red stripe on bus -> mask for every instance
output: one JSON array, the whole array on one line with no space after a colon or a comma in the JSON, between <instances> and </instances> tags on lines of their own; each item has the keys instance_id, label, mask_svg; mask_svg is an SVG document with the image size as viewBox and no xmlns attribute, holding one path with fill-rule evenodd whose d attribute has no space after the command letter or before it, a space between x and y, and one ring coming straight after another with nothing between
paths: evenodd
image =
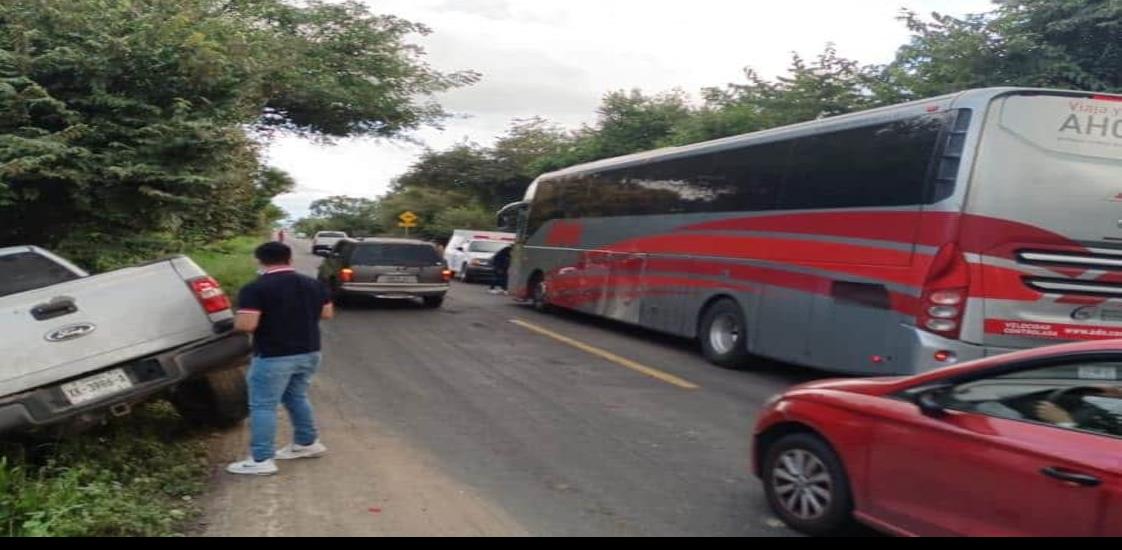
<instances>
[{"instance_id":1,"label":"red stripe on bus","mask_svg":"<svg viewBox=\"0 0 1122 550\"><path fill-rule=\"evenodd\" d=\"M560 247L579 247L583 237L583 225L578 221L557 221L551 227L545 237L546 245Z\"/></svg>"},{"instance_id":2,"label":"red stripe on bus","mask_svg":"<svg viewBox=\"0 0 1122 550\"><path fill-rule=\"evenodd\" d=\"M937 247L958 240L962 249L969 253L987 253L1005 243L1030 243L1047 246L1063 246L1083 250L1083 246L1059 234L1019 222L983 216L944 212L889 212L867 211L861 212L785 214L719 220L681 227L678 231L750 231L800 234L918 244L924 246Z\"/></svg>"}]
</instances>

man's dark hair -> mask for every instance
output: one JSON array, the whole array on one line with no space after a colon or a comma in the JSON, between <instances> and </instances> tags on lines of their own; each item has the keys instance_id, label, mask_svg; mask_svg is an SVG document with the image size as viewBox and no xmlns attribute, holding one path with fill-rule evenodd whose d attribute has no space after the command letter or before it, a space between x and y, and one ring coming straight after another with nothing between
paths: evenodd
<instances>
[{"instance_id":1,"label":"man's dark hair","mask_svg":"<svg viewBox=\"0 0 1122 550\"><path fill-rule=\"evenodd\" d=\"M272 266L279 265L286 265L292 260L292 250L288 245L278 242L270 242L262 245L257 248L254 253L256 259L264 265Z\"/></svg>"}]
</instances>

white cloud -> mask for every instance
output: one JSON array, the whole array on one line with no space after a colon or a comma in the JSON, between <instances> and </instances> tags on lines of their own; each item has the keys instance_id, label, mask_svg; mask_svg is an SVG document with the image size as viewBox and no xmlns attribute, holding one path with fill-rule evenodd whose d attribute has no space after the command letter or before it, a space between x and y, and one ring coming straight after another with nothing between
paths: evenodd
<instances>
[{"instance_id":1,"label":"white cloud","mask_svg":"<svg viewBox=\"0 0 1122 550\"><path fill-rule=\"evenodd\" d=\"M461 117L447 122L445 131L425 130L414 136L432 148L443 148L465 139L487 143L513 119L540 115L572 128L592 120L600 98L608 90L637 87L656 92L676 87L689 91L741 80L742 69L750 66L768 77L783 73L793 51L809 57L819 53L828 41L836 44L842 55L867 63L887 62L909 34L896 17L903 6L921 13L935 11L959 15L991 9L989 0L865 0L854 2L831 0L786 0L778 3L755 0L691 0L687 2L659 2L648 0L366 0L376 10L427 24L435 33L417 40L428 52L428 62L442 71L473 69L482 72L485 80L475 86L442 95L440 102ZM289 137L275 142L269 149L269 163L291 172L299 184L298 192L278 198L278 203L296 217L304 214L311 200L337 194L376 197L414 161L423 148L412 144L372 140L345 140L331 147Z\"/></svg>"}]
</instances>

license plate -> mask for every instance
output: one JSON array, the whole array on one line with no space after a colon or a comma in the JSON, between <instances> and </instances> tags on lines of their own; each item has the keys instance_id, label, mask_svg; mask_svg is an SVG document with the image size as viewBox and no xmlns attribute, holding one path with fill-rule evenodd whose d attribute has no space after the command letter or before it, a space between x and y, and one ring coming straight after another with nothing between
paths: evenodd
<instances>
[{"instance_id":1,"label":"license plate","mask_svg":"<svg viewBox=\"0 0 1122 550\"><path fill-rule=\"evenodd\" d=\"M1080 366L1078 372L1078 377L1082 380L1105 380L1112 381L1117 380L1118 371L1116 367L1095 366Z\"/></svg>"},{"instance_id":2,"label":"license plate","mask_svg":"<svg viewBox=\"0 0 1122 550\"><path fill-rule=\"evenodd\" d=\"M391 275L386 276L382 276L379 278L379 282L397 284L412 284L417 282L417 277L413 276Z\"/></svg>"},{"instance_id":3,"label":"license plate","mask_svg":"<svg viewBox=\"0 0 1122 550\"><path fill-rule=\"evenodd\" d=\"M133 384L123 369L116 369L107 372L70 383L62 385L61 389L72 405L79 405L118 393L131 388Z\"/></svg>"}]
</instances>

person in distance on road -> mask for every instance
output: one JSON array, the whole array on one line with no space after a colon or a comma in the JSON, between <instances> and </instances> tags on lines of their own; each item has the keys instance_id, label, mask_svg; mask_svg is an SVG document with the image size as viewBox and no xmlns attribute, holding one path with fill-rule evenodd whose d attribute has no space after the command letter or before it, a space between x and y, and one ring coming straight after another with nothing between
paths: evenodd
<instances>
[{"instance_id":1,"label":"person in distance on road","mask_svg":"<svg viewBox=\"0 0 1122 550\"><path fill-rule=\"evenodd\" d=\"M334 312L329 290L317 280L297 273L292 266L292 249L283 243L273 242L259 246L254 254L261 265L260 277L242 289L238 297L238 311L235 322L236 330L254 335L254 351L247 379L249 390L251 445L251 457L226 467L229 473L247 475L272 475L278 472L275 459L284 460L319 457L327 452L327 448L320 442L312 408L307 393L321 360L320 321L333 318ZM283 403L288 412L294 429L294 442L278 451L274 449L278 406Z\"/></svg>"},{"instance_id":2,"label":"person in distance on road","mask_svg":"<svg viewBox=\"0 0 1122 550\"><path fill-rule=\"evenodd\" d=\"M508 287L509 267L510 269L512 246L506 246L495 254L492 259L492 263L494 271L494 277L489 291L493 294L507 293Z\"/></svg>"}]
</instances>

